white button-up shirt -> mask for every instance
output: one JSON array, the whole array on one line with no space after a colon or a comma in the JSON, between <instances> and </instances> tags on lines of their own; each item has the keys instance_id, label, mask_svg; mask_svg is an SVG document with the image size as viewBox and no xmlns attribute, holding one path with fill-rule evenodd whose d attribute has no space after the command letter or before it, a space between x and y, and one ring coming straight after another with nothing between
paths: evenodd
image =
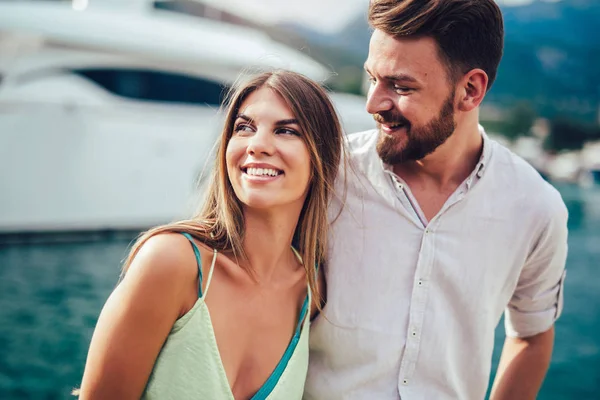
<instances>
[{"instance_id":1,"label":"white button-up shirt","mask_svg":"<svg viewBox=\"0 0 600 400\"><path fill-rule=\"evenodd\" d=\"M567 210L558 192L527 163L485 135L482 156L476 168L431 221L426 221L407 185L382 163L375 150L377 131L349 135L350 163L345 179L338 179L340 201L332 206L332 216L337 217L341 200L346 203L332 226L329 260L326 266L327 306L312 326L310 364L304 398L321 400L352 399L370 400L483 399L489 382L495 329L504 311L507 335L515 337L526 337L549 330L561 311L565 261L567 250ZM346 180L347 193L342 187Z\"/></svg>"}]
</instances>

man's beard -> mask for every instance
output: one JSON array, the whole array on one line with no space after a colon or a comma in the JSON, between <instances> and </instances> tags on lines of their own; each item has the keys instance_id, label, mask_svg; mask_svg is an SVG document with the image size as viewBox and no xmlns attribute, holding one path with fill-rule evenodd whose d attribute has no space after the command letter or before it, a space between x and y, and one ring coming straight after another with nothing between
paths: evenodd
<instances>
[{"instance_id":1,"label":"man's beard","mask_svg":"<svg viewBox=\"0 0 600 400\"><path fill-rule=\"evenodd\" d=\"M406 138L402 144L402 138L387 134L380 129L378 142L376 149L383 162L389 165L393 165L411 161L420 160L433 152L449 138L453 133L456 127L454 119L454 107L453 102L454 94L454 90L444 103L438 116L423 127L413 128L410 122L400 114L392 110L376 114L374 114L374 118L379 124L394 125L402 123Z\"/></svg>"}]
</instances>

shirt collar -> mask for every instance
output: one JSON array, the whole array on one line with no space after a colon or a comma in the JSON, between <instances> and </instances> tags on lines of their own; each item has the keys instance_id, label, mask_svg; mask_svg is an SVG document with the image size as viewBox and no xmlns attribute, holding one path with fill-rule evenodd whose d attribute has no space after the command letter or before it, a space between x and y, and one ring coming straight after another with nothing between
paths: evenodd
<instances>
[{"instance_id":1,"label":"shirt collar","mask_svg":"<svg viewBox=\"0 0 600 400\"><path fill-rule=\"evenodd\" d=\"M479 124L479 131L482 137L483 141L483 150L479 161L475 169L477 177L480 178L483 176L484 171L488 165L491 154L492 147L491 145L491 141L487 135L483 127Z\"/></svg>"},{"instance_id":2,"label":"shirt collar","mask_svg":"<svg viewBox=\"0 0 600 400\"><path fill-rule=\"evenodd\" d=\"M472 182L475 177L479 179L483 176L490 159L492 148L491 141L487 135L483 127L479 124L479 131L482 137L483 141L483 148L482 153L478 162L472 173L470 175L466 182L469 189L473 182ZM392 174L392 176L395 176L392 165L384 163L380 158L379 160L381 165L384 171ZM379 158L376 152L377 158Z\"/></svg>"}]
</instances>

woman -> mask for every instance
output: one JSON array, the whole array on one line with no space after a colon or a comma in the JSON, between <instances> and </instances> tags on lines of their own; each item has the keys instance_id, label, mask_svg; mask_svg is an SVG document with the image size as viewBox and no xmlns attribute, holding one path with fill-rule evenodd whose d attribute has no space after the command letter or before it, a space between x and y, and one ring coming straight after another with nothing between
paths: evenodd
<instances>
[{"instance_id":1,"label":"woman","mask_svg":"<svg viewBox=\"0 0 600 400\"><path fill-rule=\"evenodd\" d=\"M125 263L122 280L104 306L91 342L80 392L82 399L290 399L301 399L308 365L308 333L311 303L319 309L321 296L317 280L317 266L324 261L327 230L327 205L331 196L342 149L342 133L335 111L326 94L317 84L296 73L277 71L259 75L242 86L231 97L218 152L213 178L203 210L194 219L152 229L139 239Z\"/></svg>"}]
</instances>

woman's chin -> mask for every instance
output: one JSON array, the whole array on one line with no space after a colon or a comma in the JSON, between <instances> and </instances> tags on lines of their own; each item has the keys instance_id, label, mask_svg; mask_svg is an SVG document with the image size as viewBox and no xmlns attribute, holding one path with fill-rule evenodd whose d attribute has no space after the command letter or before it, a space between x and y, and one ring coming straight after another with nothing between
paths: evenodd
<instances>
[{"instance_id":1,"label":"woman's chin","mask_svg":"<svg viewBox=\"0 0 600 400\"><path fill-rule=\"evenodd\" d=\"M297 204L303 203L302 199L288 199L278 198L264 194L265 195L257 195L247 196L241 199L243 205L245 210L270 211L291 209L296 207Z\"/></svg>"},{"instance_id":2,"label":"woman's chin","mask_svg":"<svg viewBox=\"0 0 600 400\"><path fill-rule=\"evenodd\" d=\"M266 210L278 208L284 204L286 204L276 200L271 197L261 196L250 196L242 200L242 203L245 209L260 210Z\"/></svg>"}]
</instances>

